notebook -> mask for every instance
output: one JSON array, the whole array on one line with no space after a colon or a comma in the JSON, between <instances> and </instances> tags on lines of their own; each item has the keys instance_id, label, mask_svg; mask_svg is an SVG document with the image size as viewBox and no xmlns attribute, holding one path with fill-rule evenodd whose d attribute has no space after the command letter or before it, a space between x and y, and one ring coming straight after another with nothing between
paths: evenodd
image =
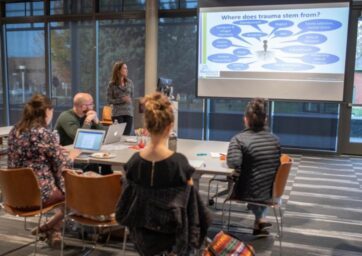
<instances>
[{"instance_id":1,"label":"notebook","mask_svg":"<svg viewBox=\"0 0 362 256\"><path fill-rule=\"evenodd\" d=\"M120 123L118 124L113 124L108 127L108 130L105 138L103 144L109 144L117 142L120 142L122 136L126 127L126 124L128 123Z\"/></svg>"},{"instance_id":2,"label":"notebook","mask_svg":"<svg viewBox=\"0 0 362 256\"><path fill-rule=\"evenodd\" d=\"M78 129L76 135L74 142L74 145L73 145L75 149L79 149L82 153L93 153L99 151L101 148L102 144L105 134L105 130L82 129L81 129Z\"/></svg>"}]
</instances>

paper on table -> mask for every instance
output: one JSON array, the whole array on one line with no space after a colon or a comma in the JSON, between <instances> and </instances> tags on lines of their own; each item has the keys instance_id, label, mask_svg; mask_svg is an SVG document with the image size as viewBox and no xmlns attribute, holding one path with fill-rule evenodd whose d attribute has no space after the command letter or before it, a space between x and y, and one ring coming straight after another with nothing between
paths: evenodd
<instances>
[{"instance_id":1,"label":"paper on table","mask_svg":"<svg viewBox=\"0 0 362 256\"><path fill-rule=\"evenodd\" d=\"M199 168L203 166L204 165L204 161L200 160L189 160L189 164L193 167L195 168Z\"/></svg>"},{"instance_id":2,"label":"paper on table","mask_svg":"<svg viewBox=\"0 0 362 256\"><path fill-rule=\"evenodd\" d=\"M211 157L214 158L218 158L222 155L226 155L226 153L220 152L210 152Z\"/></svg>"}]
</instances>

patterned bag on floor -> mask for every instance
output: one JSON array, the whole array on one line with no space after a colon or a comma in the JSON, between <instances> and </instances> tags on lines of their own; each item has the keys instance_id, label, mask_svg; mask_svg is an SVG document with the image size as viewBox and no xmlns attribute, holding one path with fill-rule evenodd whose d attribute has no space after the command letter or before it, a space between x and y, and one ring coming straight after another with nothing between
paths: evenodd
<instances>
[{"instance_id":1,"label":"patterned bag on floor","mask_svg":"<svg viewBox=\"0 0 362 256\"><path fill-rule=\"evenodd\" d=\"M236 255L243 256L254 256L256 255L254 250L252 246L244 243L237 238L230 234L223 231L220 231L214 238L213 240L205 250L203 254L203 256L238 256Z\"/></svg>"}]
</instances>

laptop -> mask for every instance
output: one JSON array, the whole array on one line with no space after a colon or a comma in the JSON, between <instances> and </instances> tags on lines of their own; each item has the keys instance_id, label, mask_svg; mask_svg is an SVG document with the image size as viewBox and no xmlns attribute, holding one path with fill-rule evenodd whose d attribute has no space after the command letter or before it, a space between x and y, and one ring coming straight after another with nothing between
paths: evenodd
<instances>
[{"instance_id":1,"label":"laptop","mask_svg":"<svg viewBox=\"0 0 362 256\"><path fill-rule=\"evenodd\" d=\"M73 146L75 149L79 149L81 151L82 155L92 154L92 153L100 151L105 134L105 130L82 129L81 129L78 129L76 135Z\"/></svg>"},{"instance_id":2,"label":"laptop","mask_svg":"<svg viewBox=\"0 0 362 256\"><path fill-rule=\"evenodd\" d=\"M126 124L128 123L120 123L118 124L113 124L108 127L108 130L105 138L103 144L109 144L117 142L120 142L122 136L126 127Z\"/></svg>"}]
</instances>

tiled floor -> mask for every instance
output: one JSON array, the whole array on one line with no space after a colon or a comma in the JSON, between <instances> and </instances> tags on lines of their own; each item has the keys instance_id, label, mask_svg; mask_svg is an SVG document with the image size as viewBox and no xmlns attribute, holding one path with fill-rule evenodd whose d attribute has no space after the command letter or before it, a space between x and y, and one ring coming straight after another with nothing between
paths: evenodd
<instances>
[{"instance_id":1,"label":"tiled floor","mask_svg":"<svg viewBox=\"0 0 362 256\"><path fill-rule=\"evenodd\" d=\"M297 256L312 255L343 255L362 256L362 158L342 156L338 157L324 157L297 155L292 155L294 159L292 171L290 175L284 197L285 209L284 220L283 255ZM258 256L271 255L279 255L279 243L273 236L257 239L251 235L249 230L242 229L239 225L251 227L254 217L246 211L244 206L233 204L231 232L254 245ZM30 234L22 229L22 221L8 215L1 213L0 218L0 255L30 255L32 251L32 244L17 251L7 254L8 251L31 242L33 238ZM90 255L122 255L121 248L123 242L113 239L108 246L101 245L90 251ZM65 251L67 255L83 255L81 242L73 231L68 233L66 237L67 246ZM214 221L209 233L210 238L222 228L220 202L216 208L210 207ZM200 192L206 203L208 181L211 176L205 176L201 179ZM59 251L49 249L44 243L40 251L41 255L59 255ZM132 246L131 241L127 245L127 255L137 255ZM0 156L0 165L6 165L4 157ZM270 221L275 222L271 215ZM90 250L93 246L88 246Z\"/></svg>"}]
</instances>

